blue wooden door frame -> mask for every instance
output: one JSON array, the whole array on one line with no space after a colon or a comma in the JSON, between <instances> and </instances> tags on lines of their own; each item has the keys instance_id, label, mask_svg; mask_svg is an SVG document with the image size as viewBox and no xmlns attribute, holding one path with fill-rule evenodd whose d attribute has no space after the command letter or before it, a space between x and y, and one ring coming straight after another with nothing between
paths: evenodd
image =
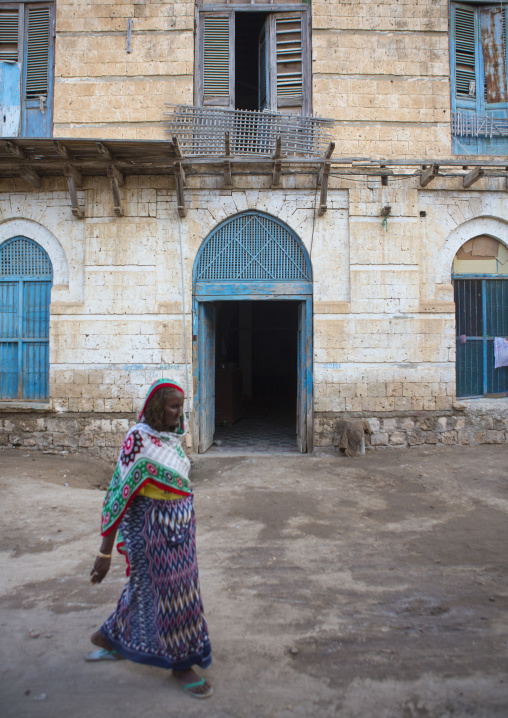
<instances>
[{"instance_id":1,"label":"blue wooden door frame","mask_svg":"<svg viewBox=\"0 0 508 718\"><path fill-rule=\"evenodd\" d=\"M290 282L285 283L286 294L272 293L269 283L254 283L249 287L244 287L244 292L236 293L233 289L240 289L237 283L222 282L223 288L228 291L221 292L216 284L214 295L202 290L196 283L193 301L193 329L192 333L193 365L193 393L194 397L193 416L193 446L200 447L200 427L204 419L204 412L213 408L204 406L204 367L200 360L204 352L199 345L200 329L199 315L200 317L199 305L204 302L229 301L292 301L299 302L301 306L299 313L302 334L298 349L298 379L299 431L300 437L298 442L301 453L313 452L313 354L312 293L293 293L295 289ZM313 286L307 282L307 290Z\"/></svg>"}]
</instances>

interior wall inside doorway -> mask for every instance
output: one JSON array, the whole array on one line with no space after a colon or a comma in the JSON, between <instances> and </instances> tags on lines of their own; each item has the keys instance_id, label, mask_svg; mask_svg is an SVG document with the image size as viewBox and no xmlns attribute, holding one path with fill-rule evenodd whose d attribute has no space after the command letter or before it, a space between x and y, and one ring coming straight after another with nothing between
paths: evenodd
<instances>
[{"instance_id":1,"label":"interior wall inside doorway","mask_svg":"<svg viewBox=\"0 0 508 718\"><path fill-rule=\"evenodd\" d=\"M241 413L270 408L296 416L297 380L297 349L298 301L226 301L216 302L216 422L221 423L225 392L232 390L231 383L235 384L232 393L238 395L241 391L242 406L235 409Z\"/></svg>"}]
</instances>

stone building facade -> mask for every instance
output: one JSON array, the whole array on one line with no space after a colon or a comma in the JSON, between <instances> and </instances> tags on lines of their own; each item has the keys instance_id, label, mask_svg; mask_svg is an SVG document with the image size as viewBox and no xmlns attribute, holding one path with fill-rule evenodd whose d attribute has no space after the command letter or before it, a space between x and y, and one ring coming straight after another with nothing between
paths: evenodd
<instances>
[{"instance_id":1,"label":"stone building facade","mask_svg":"<svg viewBox=\"0 0 508 718\"><path fill-rule=\"evenodd\" d=\"M203 246L221 224L247 212L278 220L302 246L311 268L310 360L306 378L306 451L332 447L337 417L363 417L371 421L372 447L506 442L508 429L507 368L491 368L479 390L466 383L457 390L457 354L474 339L485 346L484 362L493 362L491 333L458 330L454 289L461 281L470 296L475 282L508 282L508 262L501 261L508 243L507 177L501 133L496 152L459 154L452 124L458 62L455 49L457 34L448 2L314 2L310 5L196 5L192 2L107 3L57 0L55 11L54 80L52 135L64 148L74 140L99 141L114 160L113 140L121 140L134 148L144 141L167 141L166 105L201 105L197 92L201 14L209 11L221 15L303 13L309 28L309 75L312 114L333 119L334 153L330 159L325 211L319 212L322 163L283 164L279 183L275 184L272 165L246 160L233 164L231 182L226 182L222 159L204 166L184 154L186 215L180 212L174 173L125 172L119 189L122 213L117 215L109 176L83 175L75 196L84 216L71 213L67 177L42 171L31 183L12 165L12 146L21 148L35 173L38 159L14 136L0 160L0 245L20 237L32 240L49 256L52 272L49 336L49 390L41 399L9 396L6 388L0 403L0 444L58 450L83 449L112 458L151 381L166 373L189 386L194 451L200 447L200 429L196 429L207 379L200 372L196 263ZM220 353L233 372L244 362L243 391L251 372L253 333L239 351L226 348L232 333L216 339L217 370L222 372ZM494 271L474 261L453 274L456 255L473 240L485 237L495 240L498 254L477 254L479 263L497 257ZM266 355L280 353L300 371L303 360L279 347L273 332L261 334L266 384L277 385L277 372L271 375ZM508 337L508 291L497 298L499 338ZM215 297L217 313L233 298L240 316L246 295ZM488 370L473 357L467 370L486 377ZM296 313L286 340L297 345ZM295 403L302 401L297 378L291 385Z\"/></svg>"}]
</instances>

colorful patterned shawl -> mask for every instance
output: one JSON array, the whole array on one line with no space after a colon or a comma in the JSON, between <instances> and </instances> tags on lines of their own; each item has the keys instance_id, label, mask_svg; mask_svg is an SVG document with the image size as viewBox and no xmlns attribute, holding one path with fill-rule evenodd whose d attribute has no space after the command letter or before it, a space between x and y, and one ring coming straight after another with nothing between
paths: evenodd
<instances>
[{"instance_id":1,"label":"colorful patterned shawl","mask_svg":"<svg viewBox=\"0 0 508 718\"><path fill-rule=\"evenodd\" d=\"M160 379L151 386L146 398L137 423L128 432L122 446L117 464L104 500L102 516L101 535L106 535L119 526L129 504L143 486L149 483L163 490L168 490L183 497L189 496L192 492L188 476L190 463L181 446L182 440L187 428L184 416L181 417L180 424L175 432L158 432L142 421L146 404L156 391L164 387L172 387L183 393L182 389L176 382Z\"/></svg>"}]
</instances>

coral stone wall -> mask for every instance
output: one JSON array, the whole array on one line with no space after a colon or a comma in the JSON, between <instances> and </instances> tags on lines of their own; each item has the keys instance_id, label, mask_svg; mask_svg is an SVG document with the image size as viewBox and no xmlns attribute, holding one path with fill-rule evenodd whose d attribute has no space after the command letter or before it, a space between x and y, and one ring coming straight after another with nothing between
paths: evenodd
<instances>
[{"instance_id":1,"label":"coral stone wall","mask_svg":"<svg viewBox=\"0 0 508 718\"><path fill-rule=\"evenodd\" d=\"M56 27L54 129L54 137L87 137L127 139L161 139L165 137L162 121L166 103L193 104L194 3L188 0L177 2L108 2L80 0L59 0L56 4ZM129 17L132 21L131 53L127 53L127 30Z\"/></svg>"}]
</instances>

